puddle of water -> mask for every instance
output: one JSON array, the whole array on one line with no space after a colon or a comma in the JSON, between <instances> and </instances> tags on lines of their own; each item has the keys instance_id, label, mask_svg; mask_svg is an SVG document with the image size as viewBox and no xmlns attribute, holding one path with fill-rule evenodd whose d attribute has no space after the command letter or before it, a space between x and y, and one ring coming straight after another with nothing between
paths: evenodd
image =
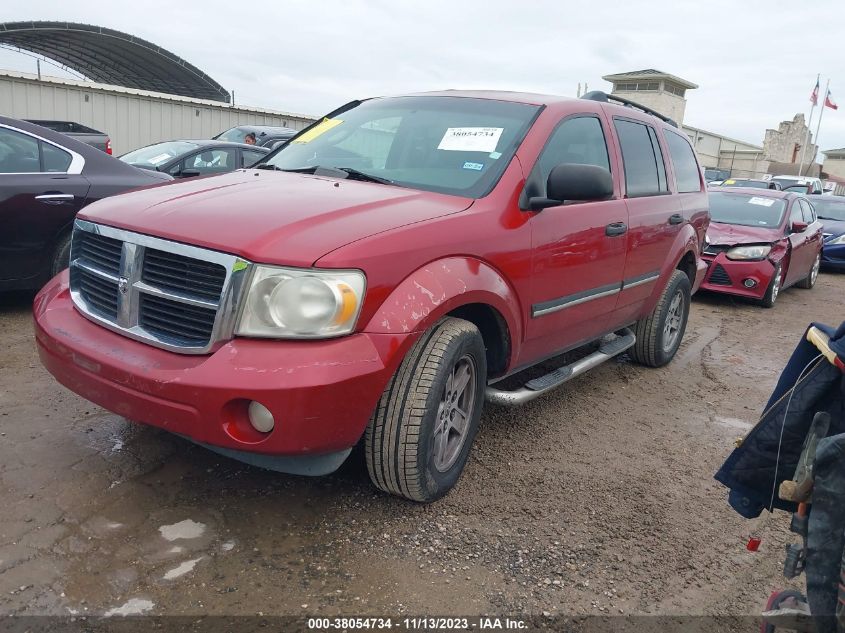
<instances>
[{"instance_id":1,"label":"puddle of water","mask_svg":"<svg viewBox=\"0 0 845 633\"><path fill-rule=\"evenodd\" d=\"M715 416L713 420L715 424L728 428L746 431L750 430L753 426L753 424L740 419L720 416Z\"/></svg>"},{"instance_id":2,"label":"puddle of water","mask_svg":"<svg viewBox=\"0 0 845 633\"><path fill-rule=\"evenodd\" d=\"M121 606L113 608L105 612L105 617L110 617L118 615L123 616L134 615L138 615L150 610L154 607L154 603L152 601L144 599L133 598L131 599Z\"/></svg>"},{"instance_id":3,"label":"puddle of water","mask_svg":"<svg viewBox=\"0 0 845 633\"><path fill-rule=\"evenodd\" d=\"M190 560L184 562L178 566L166 572L163 577L166 580L171 580L181 576L193 570L196 565L203 558L201 557Z\"/></svg>"},{"instance_id":4,"label":"puddle of water","mask_svg":"<svg viewBox=\"0 0 845 633\"><path fill-rule=\"evenodd\" d=\"M188 519L171 525L160 526L159 530L163 538L169 541L181 539L193 539L202 536L206 528L205 524Z\"/></svg>"}]
</instances>

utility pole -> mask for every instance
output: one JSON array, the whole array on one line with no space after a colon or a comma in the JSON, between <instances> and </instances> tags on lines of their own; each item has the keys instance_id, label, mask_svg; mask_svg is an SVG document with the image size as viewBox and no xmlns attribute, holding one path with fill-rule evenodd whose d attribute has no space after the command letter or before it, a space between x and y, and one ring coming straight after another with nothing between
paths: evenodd
<instances>
[{"instance_id":1,"label":"utility pole","mask_svg":"<svg viewBox=\"0 0 845 633\"><path fill-rule=\"evenodd\" d=\"M805 150L810 141L810 129L814 110L817 104L818 98L818 94L816 94L815 99L811 107L810 115L807 124L807 133L805 141L801 149L801 158L799 166L798 174L800 177L803 167ZM818 87L820 79L820 72L817 76L817 82L816 87Z\"/></svg>"}]
</instances>

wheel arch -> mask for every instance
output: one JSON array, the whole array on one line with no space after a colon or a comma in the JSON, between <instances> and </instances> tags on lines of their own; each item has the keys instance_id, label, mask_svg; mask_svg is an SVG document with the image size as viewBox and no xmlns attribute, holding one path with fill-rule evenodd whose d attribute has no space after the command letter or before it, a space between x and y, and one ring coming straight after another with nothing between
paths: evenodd
<instances>
[{"instance_id":1,"label":"wheel arch","mask_svg":"<svg viewBox=\"0 0 845 633\"><path fill-rule=\"evenodd\" d=\"M488 369L491 376L502 373L513 364L522 335L521 307L516 292L500 272L484 261L469 257L451 257L432 262L416 270L398 284L377 309L364 328L366 332L387 334L425 331L444 316L454 316L472 322L480 331L487 350Z\"/></svg>"}]
</instances>

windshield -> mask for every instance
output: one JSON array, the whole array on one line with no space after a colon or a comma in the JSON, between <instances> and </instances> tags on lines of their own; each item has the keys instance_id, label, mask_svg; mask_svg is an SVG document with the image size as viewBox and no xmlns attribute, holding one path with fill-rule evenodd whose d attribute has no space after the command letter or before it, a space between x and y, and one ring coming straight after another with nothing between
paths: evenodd
<instances>
[{"instance_id":1,"label":"windshield","mask_svg":"<svg viewBox=\"0 0 845 633\"><path fill-rule=\"evenodd\" d=\"M250 130L237 127L234 127L222 133L215 137L216 140L239 143L244 143L246 135Z\"/></svg>"},{"instance_id":2,"label":"windshield","mask_svg":"<svg viewBox=\"0 0 845 633\"><path fill-rule=\"evenodd\" d=\"M738 225L771 228L776 228L780 225L786 205L784 200L773 198L749 195L738 193L716 192L711 191L709 195L711 218L713 222Z\"/></svg>"},{"instance_id":3,"label":"windshield","mask_svg":"<svg viewBox=\"0 0 845 633\"><path fill-rule=\"evenodd\" d=\"M476 198L486 195L499 179L538 111L539 106L491 100L455 97L398 97L368 100L317 124L287 144L266 161L267 165L283 170L304 171L317 167L350 169L397 185Z\"/></svg>"},{"instance_id":4,"label":"windshield","mask_svg":"<svg viewBox=\"0 0 845 633\"><path fill-rule=\"evenodd\" d=\"M807 181L802 178L794 177L796 178L773 178L772 180L778 183L785 189L792 186L801 185L808 185Z\"/></svg>"},{"instance_id":5,"label":"windshield","mask_svg":"<svg viewBox=\"0 0 845 633\"><path fill-rule=\"evenodd\" d=\"M174 158L199 147L197 144L184 141L174 141L151 145L125 154L120 157L121 161L137 166L155 169L159 166L164 164Z\"/></svg>"},{"instance_id":6,"label":"windshield","mask_svg":"<svg viewBox=\"0 0 845 633\"><path fill-rule=\"evenodd\" d=\"M817 215L821 219L828 219L832 220L845 221L845 200L832 200L819 197L813 199L812 203Z\"/></svg>"}]
</instances>

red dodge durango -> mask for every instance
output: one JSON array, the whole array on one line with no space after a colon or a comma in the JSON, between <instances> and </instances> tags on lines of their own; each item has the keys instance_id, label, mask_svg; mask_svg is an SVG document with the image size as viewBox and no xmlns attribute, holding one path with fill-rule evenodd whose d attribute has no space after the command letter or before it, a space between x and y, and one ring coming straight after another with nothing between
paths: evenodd
<instances>
[{"instance_id":1,"label":"red dodge durango","mask_svg":"<svg viewBox=\"0 0 845 633\"><path fill-rule=\"evenodd\" d=\"M692 294L705 276L701 253L710 216L703 175L688 139L672 122L643 107L599 93L576 99L517 93L450 91L352 102L316 122L254 168L135 192L95 203L78 214L69 268L44 287L35 300L36 335L41 361L61 383L86 398L132 420L161 427L224 454L285 473L324 474L335 470L361 441L373 484L388 492L425 503L443 495L459 480L486 400L505 406L526 402L624 351L643 365L662 366L671 361L683 338ZM567 352L575 359L538 378L520 381L520 371Z\"/></svg>"}]
</instances>

